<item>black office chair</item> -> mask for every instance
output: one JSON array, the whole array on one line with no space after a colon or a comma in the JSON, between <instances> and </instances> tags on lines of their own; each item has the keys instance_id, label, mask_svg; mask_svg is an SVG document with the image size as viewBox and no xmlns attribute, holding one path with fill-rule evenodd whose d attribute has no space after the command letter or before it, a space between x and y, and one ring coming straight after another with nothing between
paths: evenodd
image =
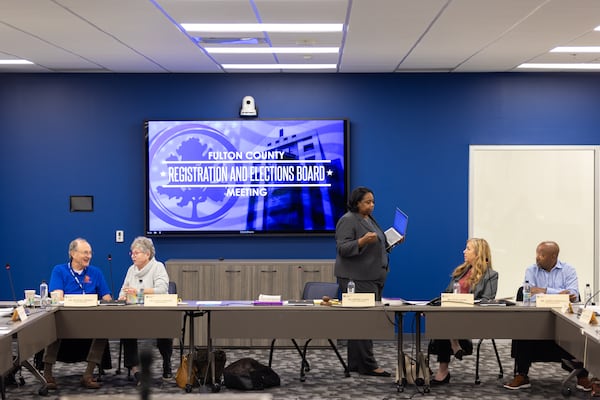
<instances>
[{"instance_id":1,"label":"black office chair","mask_svg":"<svg viewBox=\"0 0 600 400\"><path fill-rule=\"evenodd\" d=\"M302 297L303 300L309 300L322 299L325 295L332 299L339 299L339 287L338 283L332 282L307 282L304 287ZM305 372L310 371L310 366L306 358L307 348L312 339L307 339L302 349L300 347L295 339L291 339L302 360L300 374L300 381L305 382ZM345 362L332 339L327 339L332 349L343 367L345 377L350 377L350 372ZM270 368L272 364L273 352L276 339L273 339L270 346L269 363Z\"/></svg>"},{"instance_id":2,"label":"black office chair","mask_svg":"<svg viewBox=\"0 0 600 400\"><path fill-rule=\"evenodd\" d=\"M476 361L475 380L475 384L479 384L481 383L479 375L480 359L480 348L482 343L485 339L482 338L478 340L477 348L476 353ZM490 339L492 343L497 362L499 368L498 379L503 379L503 369L500 357L496 346L495 339Z\"/></svg>"}]
</instances>

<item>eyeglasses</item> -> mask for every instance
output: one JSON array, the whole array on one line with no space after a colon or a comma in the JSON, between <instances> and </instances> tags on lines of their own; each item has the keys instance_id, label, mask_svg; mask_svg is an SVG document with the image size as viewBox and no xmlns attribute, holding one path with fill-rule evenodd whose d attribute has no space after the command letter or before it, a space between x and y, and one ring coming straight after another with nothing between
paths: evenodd
<instances>
[{"instance_id":1,"label":"eyeglasses","mask_svg":"<svg viewBox=\"0 0 600 400\"><path fill-rule=\"evenodd\" d=\"M145 254L144 252L136 250L132 251L129 252L130 256L137 256L141 254Z\"/></svg>"}]
</instances>

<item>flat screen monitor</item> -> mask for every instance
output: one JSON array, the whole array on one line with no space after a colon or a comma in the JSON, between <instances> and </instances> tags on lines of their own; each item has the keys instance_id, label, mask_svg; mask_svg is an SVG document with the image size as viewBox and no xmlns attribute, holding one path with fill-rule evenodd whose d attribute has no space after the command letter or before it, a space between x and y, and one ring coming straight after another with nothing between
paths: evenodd
<instances>
[{"instance_id":1,"label":"flat screen monitor","mask_svg":"<svg viewBox=\"0 0 600 400\"><path fill-rule=\"evenodd\" d=\"M235 120L161 121L153 120L145 122L146 156L146 236L243 235L333 235L337 221L346 210L348 184L349 124L348 119L280 119L274 120L243 119Z\"/></svg>"}]
</instances>

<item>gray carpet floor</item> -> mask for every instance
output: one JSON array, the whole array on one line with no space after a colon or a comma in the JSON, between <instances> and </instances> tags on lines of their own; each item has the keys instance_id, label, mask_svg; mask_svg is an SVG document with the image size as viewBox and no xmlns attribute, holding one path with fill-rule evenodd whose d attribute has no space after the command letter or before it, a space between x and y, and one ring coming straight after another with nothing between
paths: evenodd
<instances>
[{"instance_id":1,"label":"gray carpet floor","mask_svg":"<svg viewBox=\"0 0 600 400\"><path fill-rule=\"evenodd\" d=\"M395 383L396 342L375 341L375 354L380 365L392 373L392 378L372 377L351 373L351 378L344 377L343 370L331 348L310 349L307 357L311 367L304 382L299 381L300 358L294 349L275 349L273 368L280 376L281 386L264 390L275 399L295 400L300 399L409 399L413 398L436 399L551 399L563 398L561 393L562 381L568 374L558 364L550 363L534 364L530 372L532 388L510 392L501 385L512 377L513 361L510 357L510 340L497 340L505 377L498 378L499 371L490 340L485 340L482 346L480 385L475 384L475 355L467 356L461 361L455 360L451 362L451 382L447 385L431 387L430 392L424 394L421 387L410 385L400 390ZM38 392L40 385L26 369L21 370L23 385L10 384L7 388L7 399L133 398L139 398L139 391L135 384L127 378L127 372L123 369L117 375L118 341L110 342L113 366L102 378L102 387L96 391L82 388L79 383L80 375L85 367L84 363L65 364L58 362L54 372L60 386L58 391L51 391L48 397L41 397ZM153 375L150 399L195 398L200 395L211 398L210 391L203 387L195 387L191 393L186 393L173 382L163 382L159 352L154 348L152 370ZM244 357L251 357L267 365L269 354L268 349L226 348L227 364ZM230 400L242 392L222 387L216 398L227 396ZM590 394L578 391L573 387L572 399L590 398ZM405 351L410 355L414 353L414 343L405 343ZM174 369L179 365L179 350L175 349L173 360ZM140 341L140 348L153 348L153 341ZM345 343L341 341L338 346L344 358L346 353ZM430 363L432 370L437 368L433 359Z\"/></svg>"}]
</instances>

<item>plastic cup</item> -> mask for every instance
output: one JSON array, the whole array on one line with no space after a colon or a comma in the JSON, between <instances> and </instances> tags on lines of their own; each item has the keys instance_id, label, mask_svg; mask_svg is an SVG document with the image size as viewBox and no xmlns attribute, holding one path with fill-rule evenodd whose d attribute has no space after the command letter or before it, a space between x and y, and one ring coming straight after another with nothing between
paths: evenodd
<instances>
[{"instance_id":1,"label":"plastic cup","mask_svg":"<svg viewBox=\"0 0 600 400\"><path fill-rule=\"evenodd\" d=\"M126 296L126 303L129 304L136 304L137 302L137 295L133 293L127 293Z\"/></svg>"},{"instance_id":2,"label":"plastic cup","mask_svg":"<svg viewBox=\"0 0 600 400\"><path fill-rule=\"evenodd\" d=\"M28 289L24 291L25 295L25 305L28 306L34 306L35 302L35 295L36 291L32 289Z\"/></svg>"},{"instance_id":3,"label":"plastic cup","mask_svg":"<svg viewBox=\"0 0 600 400\"><path fill-rule=\"evenodd\" d=\"M60 300L60 292L56 291L52 291L54 292L51 292L51 304L54 305L58 305Z\"/></svg>"}]
</instances>

